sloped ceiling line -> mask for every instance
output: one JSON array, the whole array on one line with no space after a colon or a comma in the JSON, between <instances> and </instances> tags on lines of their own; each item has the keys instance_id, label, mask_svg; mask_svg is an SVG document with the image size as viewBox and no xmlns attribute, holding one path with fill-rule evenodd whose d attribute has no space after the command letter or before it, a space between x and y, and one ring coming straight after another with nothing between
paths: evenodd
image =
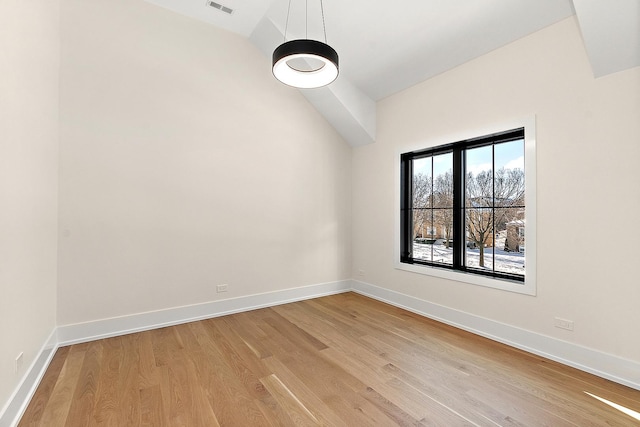
<instances>
[{"instance_id":1,"label":"sloped ceiling line","mask_svg":"<svg viewBox=\"0 0 640 427\"><path fill-rule=\"evenodd\" d=\"M596 78L635 67L640 66L640 0L518 0L457 0L453 3L434 0L405 0L399 8L376 7L375 0L324 1L332 36L329 43L339 52L341 67L339 79L324 88L300 91L352 147L376 142L376 102L384 98L569 17L576 16L581 30L587 54ZM224 0L222 4L234 10L231 16L206 5L207 0L145 0L151 3L246 37L270 59L273 50L284 40L283 30L275 22L285 25L281 18L287 16L287 0ZM305 34L306 19L301 19L301 25L289 25L287 37L291 39L293 34ZM315 16L317 11L308 10L309 16ZM305 15L302 7L297 13Z\"/></svg>"}]
</instances>

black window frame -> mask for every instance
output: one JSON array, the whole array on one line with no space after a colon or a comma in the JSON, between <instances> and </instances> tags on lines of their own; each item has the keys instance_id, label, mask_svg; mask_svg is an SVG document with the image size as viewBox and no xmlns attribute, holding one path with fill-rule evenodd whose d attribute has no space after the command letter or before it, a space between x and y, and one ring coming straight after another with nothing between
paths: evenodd
<instances>
[{"instance_id":1,"label":"black window frame","mask_svg":"<svg viewBox=\"0 0 640 427\"><path fill-rule=\"evenodd\" d=\"M514 282L520 284L525 283L525 275L494 271L488 271L466 266L465 261L466 232L465 227L465 199L466 195L465 186L466 166L465 155L466 151L475 148L494 145L519 140L525 140L525 127L519 127L513 129L425 149L403 153L400 156L400 263L413 264L466 273ZM453 261L452 265L412 257L413 243L413 161L422 158L435 156L453 152Z\"/></svg>"}]
</instances>

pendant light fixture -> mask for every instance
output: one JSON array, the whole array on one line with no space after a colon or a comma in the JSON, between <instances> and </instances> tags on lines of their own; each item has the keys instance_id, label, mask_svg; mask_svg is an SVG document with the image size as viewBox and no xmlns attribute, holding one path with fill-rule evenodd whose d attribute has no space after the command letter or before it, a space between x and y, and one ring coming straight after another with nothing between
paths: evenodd
<instances>
[{"instance_id":1,"label":"pendant light fixture","mask_svg":"<svg viewBox=\"0 0 640 427\"><path fill-rule=\"evenodd\" d=\"M326 32L322 0L320 0L324 38L323 42L306 38L286 41L287 31L291 6L291 0L289 0L289 5L284 35L284 42L274 50L272 59L273 73L278 80L287 85L299 88L315 88L327 85L335 80L339 73L337 52L326 43ZM305 10L305 28L308 17Z\"/></svg>"}]
</instances>

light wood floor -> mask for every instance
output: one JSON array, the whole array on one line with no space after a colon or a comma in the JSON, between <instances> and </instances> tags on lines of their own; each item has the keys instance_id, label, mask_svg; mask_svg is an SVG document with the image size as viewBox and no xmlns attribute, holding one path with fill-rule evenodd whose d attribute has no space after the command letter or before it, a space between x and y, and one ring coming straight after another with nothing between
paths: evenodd
<instances>
[{"instance_id":1,"label":"light wood floor","mask_svg":"<svg viewBox=\"0 0 640 427\"><path fill-rule=\"evenodd\" d=\"M21 426L241 426L404 426L634 426L640 422L592 397L587 392L640 412L640 392L459 330L353 293L348 293L60 348L22 419Z\"/></svg>"}]
</instances>

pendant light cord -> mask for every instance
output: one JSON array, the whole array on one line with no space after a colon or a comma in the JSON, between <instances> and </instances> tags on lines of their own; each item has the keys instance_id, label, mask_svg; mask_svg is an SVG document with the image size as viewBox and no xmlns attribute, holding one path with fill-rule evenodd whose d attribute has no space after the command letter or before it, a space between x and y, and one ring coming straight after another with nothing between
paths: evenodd
<instances>
[{"instance_id":1,"label":"pendant light cord","mask_svg":"<svg viewBox=\"0 0 640 427\"><path fill-rule=\"evenodd\" d=\"M284 38L284 42L286 42L286 38L288 26L289 21L291 4L291 0L289 0L287 15L287 17L285 25Z\"/></svg>"},{"instance_id":2,"label":"pendant light cord","mask_svg":"<svg viewBox=\"0 0 640 427\"><path fill-rule=\"evenodd\" d=\"M323 1L321 0L320 1L321 10L323 29L325 45L327 42L326 29L325 25L325 21L323 5Z\"/></svg>"},{"instance_id":3,"label":"pendant light cord","mask_svg":"<svg viewBox=\"0 0 640 427\"><path fill-rule=\"evenodd\" d=\"M320 0L321 13L324 39L325 45L327 42L326 29L323 2L324 1ZM287 37L288 25L290 16L291 4L291 0L289 0L287 14L283 39L283 43L287 41L286 35ZM308 0L305 0L305 39L308 39Z\"/></svg>"}]
</instances>

